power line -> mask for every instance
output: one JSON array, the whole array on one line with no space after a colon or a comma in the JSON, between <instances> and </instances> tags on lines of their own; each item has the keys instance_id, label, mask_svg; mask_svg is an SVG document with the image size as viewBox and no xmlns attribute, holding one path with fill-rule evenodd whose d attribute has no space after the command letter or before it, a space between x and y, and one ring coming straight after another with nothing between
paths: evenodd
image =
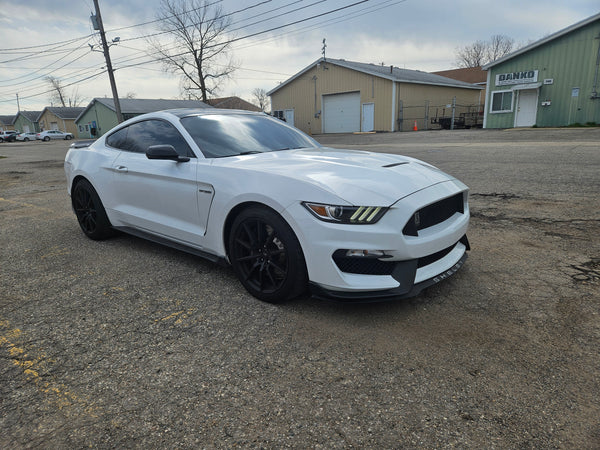
<instances>
[{"instance_id":1,"label":"power line","mask_svg":"<svg viewBox=\"0 0 600 450\"><path fill-rule=\"evenodd\" d=\"M324 24L330 25L345 21L347 16L352 19L394 5L405 2L406 0L394 1L388 0L369 7L340 16L336 19L323 21L300 29L289 33L284 33L243 46L237 48L242 49L257 45L263 42L275 39L283 34L291 35L305 32L304 30L317 28ZM341 11L367 2L370 0L362 0L348 5L285 24L254 33L251 33L241 37L231 39L225 43L239 42L254 37L282 29ZM132 64L127 65L127 63L150 57L147 54L133 57L129 56L124 56L115 59L115 62L122 67L117 67L118 71L162 61L162 59L148 59ZM90 67L73 72L65 79L74 78L79 74L79 76L87 75L85 77L77 79L62 86L67 87L85 82L94 78L98 77L106 72L103 67L100 72L88 75L90 72L99 70L98 68ZM248 25L249 26L255 25L305 8L324 1L322 0L302 8L298 8L283 14L276 15ZM28 99L44 95L53 91L50 90L19 97L22 99ZM241 70L253 71L263 73L270 73L275 75L290 76L287 74L252 69L238 68ZM270 12L286 8L303 0L299 0L276 8ZM61 58L62 60L72 54L83 46L83 44L74 49L65 50L63 51L71 52ZM233 14L268 2L262 2L229 14ZM234 23L240 23L249 20L258 16L256 15L248 18L240 20ZM114 31L143 25L137 24L129 27L123 27L109 31ZM143 50L121 45L121 47L127 48L139 52L143 52ZM11 98L6 100L0 100L0 104L15 101ZM82 38L78 38L60 42L76 42ZM69 65L65 65L55 68L52 73ZM54 53L58 53L55 48L46 50ZM86 38L95 37L95 33L84 37ZM188 52L184 52L173 56L182 56ZM52 66L50 65L38 70L38 72ZM43 46L35 46L31 48L40 48ZM150 70L156 70L158 69L143 68ZM35 54L43 53L46 51L42 51ZM173 50L178 47L174 47L170 50ZM45 45L48 46L56 43Z\"/></svg>"},{"instance_id":2,"label":"power line","mask_svg":"<svg viewBox=\"0 0 600 450\"><path fill-rule=\"evenodd\" d=\"M224 42L207 46L205 48L211 48L218 47L266 33L281 29L327 15L353 7L359 4L365 3L371 0L360 0L360 1L338 8L322 13L286 24L261 31L237 38L234 38ZM188 50L181 53L175 54L168 57L158 58L154 59L154 61L161 61L188 54ZM149 61L144 61L139 63L129 65L121 68L129 68L138 66L146 63Z\"/></svg>"},{"instance_id":3,"label":"power line","mask_svg":"<svg viewBox=\"0 0 600 450\"><path fill-rule=\"evenodd\" d=\"M222 19L231 15L249 10L262 5L268 3L273 0L265 0L260 2L238 10L230 13L225 14L221 16L215 17L215 19ZM125 42L136 40L144 39L157 36L171 33L178 30L175 29L171 30L167 30L149 34L127 39L121 40ZM201 24L201 22L193 23L184 27L185 29ZM180 17L176 14L170 17Z\"/></svg>"}]
</instances>

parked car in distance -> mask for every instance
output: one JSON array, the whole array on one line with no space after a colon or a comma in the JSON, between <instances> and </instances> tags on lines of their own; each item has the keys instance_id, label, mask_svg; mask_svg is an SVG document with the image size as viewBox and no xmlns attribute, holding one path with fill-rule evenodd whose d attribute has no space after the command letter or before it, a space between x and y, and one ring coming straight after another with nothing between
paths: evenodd
<instances>
[{"instance_id":1,"label":"parked car in distance","mask_svg":"<svg viewBox=\"0 0 600 450\"><path fill-rule=\"evenodd\" d=\"M24 133L21 133L16 136L16 140L19 141L25 141L36 140L36 137L37 133L33 132L28 132Z\"/></svg>"},{"instance_id":2,"label":"parked car in distance","mask_svg":"<svg viewBox=\"0 0 600 450\"><path fill-rule=\"evenodd\" d=\"M284 301L310 291L315 297L357 302L410 297L454 274L463 265L469 245L466 235L469 220L468 189L462 182L427 163L405 156L356 150L326 148L296 128L262 113L212 109L182 109L156 112L135 117L113 128L89 146L74 143L66 154L64 166L73 209L83 233L93 240L108 239L116 229L232 266L242 285L254 296L268 302Z\"/></svg>"},{"instance_id":3,"label":"parked car in distance","mask_svg":"<svg viewBox=\"0 0 600 450\"><path fill-rule=\"evenodd\" d=\"M0 142L14 142L16 139L18 133L15 131L1 131L0 134Z\"/></svg>"},{"instance_id":4,"label":"parked car in distance","mask_svg":"<svg viewBox=\"0 0 600 450\"><path fill-rule=\"evenodd\" d=\"M46 130L36 134L36 139L46 141L53 139L64 139L69 140L74 138L74 135L71 133L62 132L57 130Z\"/></svg>"}]
</instances>

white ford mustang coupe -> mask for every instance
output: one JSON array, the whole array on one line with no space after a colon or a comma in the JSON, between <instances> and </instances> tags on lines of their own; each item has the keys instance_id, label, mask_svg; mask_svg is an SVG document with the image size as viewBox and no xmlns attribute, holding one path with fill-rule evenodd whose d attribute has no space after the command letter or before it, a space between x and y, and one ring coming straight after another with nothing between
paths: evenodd
<instances>
[{"instance_id":1,"label":"white ford mustang coupe","mask_svg":"<svg viewBox=\"0 0 600 450\"><path fill-rule=\"evenodd\" d=\"M265 114L215 109L184 109L145 114L122 123L90 145L73 144L65 157L65 170L73 209L83 232L91 239L105 239L119 230L231 265L242 284L254 296L267 302L280 302L310 291L316 297L356 302L409 297L455 273L464 263L469 245L465 234L469 223L468 188L464 184L425 162L397 155L326 148L295 128Z\"/></svg>"}]
</instances>

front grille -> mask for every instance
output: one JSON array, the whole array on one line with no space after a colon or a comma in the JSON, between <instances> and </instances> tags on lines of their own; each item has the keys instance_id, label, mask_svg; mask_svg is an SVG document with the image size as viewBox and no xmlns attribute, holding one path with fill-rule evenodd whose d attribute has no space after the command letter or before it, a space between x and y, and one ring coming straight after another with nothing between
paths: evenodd
<instances>
[{"instance_id":1,"label":"front grille","mask_svg":"<svg viewBox=\"0 0 600 450\"><path fill-rule=\"evenodd\" d=\"M410 236L418 236L418 231L433 226L446 220L457 212L464 213L464 207L463 192L439 201L423 208L415 212L403 229L403 234Z\"/></svg>"}]
</instances>

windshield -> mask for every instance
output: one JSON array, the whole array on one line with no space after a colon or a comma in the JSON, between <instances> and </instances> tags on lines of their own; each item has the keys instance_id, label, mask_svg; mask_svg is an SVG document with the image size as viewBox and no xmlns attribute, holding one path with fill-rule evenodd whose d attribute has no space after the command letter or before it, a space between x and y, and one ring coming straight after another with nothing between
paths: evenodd
<instances>
[{"instance_id":1,"label":"windshield","mask_svg":"<svg viewBox=\"0 0 600 450\"><path fill-rule=\"evenodd\" d=\"M182 124L192 137L206 158L213 158L233 156L244 154L257 153L302 148L316 148L320 145L311 138L298 130L285 124L279 120L265 115L206 115L186 117L180 120Z\"/></svg>"}]
</instances>

